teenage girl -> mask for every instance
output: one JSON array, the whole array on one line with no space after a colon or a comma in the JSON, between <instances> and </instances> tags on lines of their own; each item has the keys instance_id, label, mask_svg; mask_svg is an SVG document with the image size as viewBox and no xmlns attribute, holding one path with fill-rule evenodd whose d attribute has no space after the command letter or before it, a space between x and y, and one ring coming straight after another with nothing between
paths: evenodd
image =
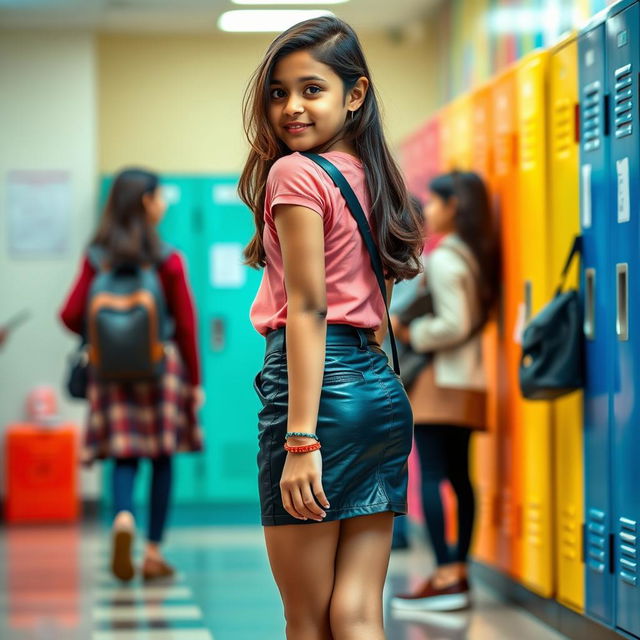
<instances>
[{"instance_id":1,"label":"teenage girl","mask_svg":"<svg viewBox=\"0 0 640 640\"><path fill-rule=\"evenodd\" d=\"M264 268L263 280L250 314L255 328L266 337L266 357L254 386L264 406L259 415L259 490L269 561L283 600L288 640L383 640L382 594L390 551L393 515L406 513L407 461L412 442L412 413L406 394L380 346L386 323L384 302L363 240L341 193L320 167L299 152L317 151L345 175L368 217L388 280L388 298L394 281L418 274L422 244L422 217L409 204L406 189L384 139L377 100L358 38L350 27L336 18L326 17L300 23L276 38L254 76L245 101L245 121L251 149L240 183L240 195L255 214L256 233L245 252L248 265Z\"/></svg>"},{"instance_id":2,"label":"teenage girl","mask_svg":"<svg viewBox=\"0 0 640 640\"><path fill-rule=\"evenodd\" d=\"M475 500L469 473L469 449L472 432L486 430L486 383L482 344L482 326L493 310L499 296L499 246L491 213L489 197L482 179L476 173L455 171L437 177L431 182L428 202L424 210L428 232L442 237L440 244L428 254L425 273L433 301L434 312L412 322L409 327L394 323L398 338L411 344L415 351L433 353L433 362L420 373L409 393L415 420L415 440L420 458L423 508L427 527L437 561L437 569L416 592L395 597L392 601L393 608L409 610L454 610L471 604L467 568L475 515ZM445 479L450 482L457 496L458 542L453 550L447 546L440 486Z\"/></svg>"},{"instance_id":3,"label":"teenage girl","mask_svg":"<svg viewBox=\"0 0 640 640\"><path fill-rule=\"evenodd\" d=\"M115 515L113 526L112 571L116 577L124 581L132 580L135 572L131 555L134 535L133 499L134 481L141 457L150 459L153 470L150 491L148 538L141 573L145 579L171 576L174 570L164 559L160 549L166 523L172 479L172 455L179 451L197 451L202 449L202 435L196 419L195 409L202 401L194 306L182 259L176 251L163 252L156 228L166 209L157 175L142 169L129 169L121 172L114 181L100 226L92 242L103 252L105 266L152 264L156 267L175 330L172 342L165 347L164 375L157 381L125 383L90 380L87 393L89 404L88 425L84 435L83 460L87 465L97 459L114 458L112 484ZM61 311L62 322L73 332L83 335L90 287L98 270L86 254L82 259L81 271Z\"/></svg>"}]
</instances>

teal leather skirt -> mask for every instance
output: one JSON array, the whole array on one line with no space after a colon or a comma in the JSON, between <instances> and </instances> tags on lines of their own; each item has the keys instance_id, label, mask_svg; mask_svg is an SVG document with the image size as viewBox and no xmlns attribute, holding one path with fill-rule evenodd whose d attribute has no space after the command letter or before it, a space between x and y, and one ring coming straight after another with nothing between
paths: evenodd
<instances>
[{"instance_id":1,"label":"teal leather skirt","mask_svg":"<svg viewBox=\"0 0 640 640\"><path fill-rule=\"evenodd\" d=\"M328 325L325 366L316 433L322 443L323 475L323 488L331 505L324 522L389 511L397 515L407 513L408 457L412 447L413 419L411 408L401 381L389 365L387 357L375 340L373 332L344 325ZM283 446L287 430L288 384L285 337L285 328L268 333L264 366L255 379L254 386L263 406L259 414L259 442L258 465L262 524L266 526L295 524L313 524L311 520L301 521L288 514L283 507L279 485L286 456Z\"/></svg>"}]
</instances>

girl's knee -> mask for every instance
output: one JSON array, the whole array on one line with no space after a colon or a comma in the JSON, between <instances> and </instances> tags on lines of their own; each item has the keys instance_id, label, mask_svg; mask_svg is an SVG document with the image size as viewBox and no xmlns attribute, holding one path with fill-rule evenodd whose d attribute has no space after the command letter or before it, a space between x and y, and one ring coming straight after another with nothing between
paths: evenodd
<instances>
[{"instance_id":1,"label":"girl's knee","mask_svg":"<svg viewBox=\"0 0 640 640\"><path fill-rule=\"evenodd\" d=\"M378 606L373 606L364 599L348 598L337 598L333 597L330 609L330 617L331 629L334 640L354 640L364 638L373 639L382 638L383 627L382 612Z\"/></svg>"}]
</instances>

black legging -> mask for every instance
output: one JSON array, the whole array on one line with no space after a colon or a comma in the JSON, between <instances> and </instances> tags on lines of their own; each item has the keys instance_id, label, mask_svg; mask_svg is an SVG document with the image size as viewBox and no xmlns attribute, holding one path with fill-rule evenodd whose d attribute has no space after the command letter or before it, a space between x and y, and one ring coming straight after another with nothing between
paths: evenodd
<instances>
[{"instance_id":1,"label":"black legging","mask_svg":"<svg viewBox=\"0 0 640 640\"><path fill-rule=\"evenodd\" d=\"M475 512L475 498L469 475L469 443L472 430L467 428L449 425L417 424L415 430L415 439L419 453L422 481L422 500L426 523L435 553L438 566L454 562L466 562L470 548ZM456 550L450 550L446 542L445 533L444 511L440 491L440 484L445 478L449 480L457 496L458 510L458 542Z\"/></svg>"}]
</instances>

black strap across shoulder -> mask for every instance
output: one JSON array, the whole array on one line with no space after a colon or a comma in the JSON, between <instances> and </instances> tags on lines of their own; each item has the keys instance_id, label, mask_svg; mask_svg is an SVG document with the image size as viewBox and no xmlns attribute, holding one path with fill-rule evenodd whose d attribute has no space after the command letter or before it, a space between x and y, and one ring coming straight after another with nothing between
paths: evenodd
<instances>
[{"instance_id":1,"label":"black strap across shoulder","mask_svg":"<svg viewBox=\"0 0 640 640\"><path fill-rule=\"evenodd\" d=\"M394 371L400 376L399 360L396 343L390 319L382 261L372 235L370 227L363 209L356 195L345 177L335 165L319 154L307 153L301 153L306 157L313 161L326 172L341 192L356 222L370 256L372 266L378 282L387 314L389 336L391 345Z\"/></svg>"}]
</instances>

